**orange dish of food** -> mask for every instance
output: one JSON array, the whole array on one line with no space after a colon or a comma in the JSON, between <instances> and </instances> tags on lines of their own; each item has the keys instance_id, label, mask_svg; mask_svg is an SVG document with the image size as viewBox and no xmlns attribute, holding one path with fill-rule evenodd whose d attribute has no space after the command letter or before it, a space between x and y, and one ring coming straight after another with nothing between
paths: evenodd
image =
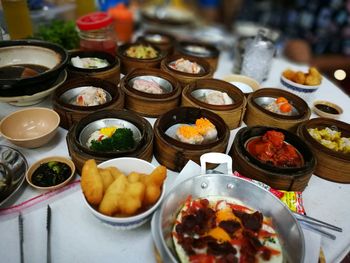
<instances>
[{"instance_id":1,"label":"orange dish of food","mask_svg":"<svg viewBox=\"0 0 350 263\"><path fill-rule=\"evenodd\" d=\"M302 85L316 86L321 84L322 78L322 77L318 70L314 67L310 67L307 73L305 73L301 71L294 71L290 69L283 71L282 75L289 80Z\"/></svg>"}]
</instances>

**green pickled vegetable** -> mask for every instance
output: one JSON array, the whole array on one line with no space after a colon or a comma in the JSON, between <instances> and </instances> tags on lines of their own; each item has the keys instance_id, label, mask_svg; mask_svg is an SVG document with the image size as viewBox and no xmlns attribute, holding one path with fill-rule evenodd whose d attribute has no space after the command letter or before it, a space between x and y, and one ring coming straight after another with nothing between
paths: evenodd
<instances>
[{"instance_id":1,"label":"green pickled vegetable","mask_svg":"<svg viewBox=\"0 0 350 263\"><path fill-rule=\"evenodd\" d=\"M71 174L71 168L66 164L61 162L55 161L50 161L52 162L45 163L40 165L38 169L36 169L31 178L33 184L37 186L44 187L48 187L60 184L61 183L68 179Z\"/></svg>"},{"instance_id":2,"label":"green pickled vegetable","mask_svg":"<svg viewBox=\"0 0 350 263\"><path fill-rule=\"evenodd\" d=\"M135 144L135 141L133 137L133 133L130 129L126 128L118 128L113 134L110 138L106 138L100 141L94 140L91 141L91 144L90 149L97 151L113 151L128 150L133 148Z\"/></svg>"}]
</instances>

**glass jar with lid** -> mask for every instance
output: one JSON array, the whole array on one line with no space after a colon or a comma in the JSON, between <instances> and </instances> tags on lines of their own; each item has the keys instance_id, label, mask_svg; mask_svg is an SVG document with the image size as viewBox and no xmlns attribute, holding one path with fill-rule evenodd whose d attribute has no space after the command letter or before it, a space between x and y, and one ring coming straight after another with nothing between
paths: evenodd
<instances>
[{"instance_id":1,"label":"glass jar with lid","mask_svg":"<svg viewBox=\"0 0 350 263\"><path fill-rule=\"evenodd\" d=\"M116 56L117 41L113 25L113 21L112 17L108 14L103 12L94 12L81 17L76 21L77 26L79 30L80 42L80 48L84 50L95 50L104 51Z\"/></svg>"}]
</instances>

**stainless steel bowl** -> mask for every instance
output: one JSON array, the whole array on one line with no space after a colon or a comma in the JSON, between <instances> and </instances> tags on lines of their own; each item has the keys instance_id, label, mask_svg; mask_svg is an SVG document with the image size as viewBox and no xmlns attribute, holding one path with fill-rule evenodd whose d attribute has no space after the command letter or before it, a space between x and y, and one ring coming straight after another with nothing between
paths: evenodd
<instances>
[{"instance_id":1,"label":"stainless steel bowl","mask_svg":"<svg viewBox=\"0 0 350 263\"><path fill-rule=\"evenodd\" d=\"M102 119L94 121L90 123L85 127L84 127L79 136L79 141L81 145L87 147L87 143L90 137L94 132L99 130L102 128L112 126L116 126L124 128L130 128L133 133L133 135L134 139L137 146L140 142L142 137L141 131L132 123L128 121L122 119L110 118L105 118L107 119Z\"/></svg>"},{"instance_id":2,"label":"stainless steel bowl","mask_svg":"<svg viewBox=\"0 0 350 263\"><path fill-rule=\"evenodd\" d=\"M165 93L169 93L173 91L173 87L171 83L167 80L156 76L148 75L144 75L146 76L138 76L133 78L129 80L128 85L131 87L133 87L135 79L136 80L142 80L151 81L156 83L160 86L163 91L163 95Z\"/></svg>"},{"instance_id":3,"label":"stainless steel bowl","mask_svg":"<svg viewBox=\"0 0 350 263\"><path fill-rule=\"evenodd\" d=\"M268 105L276 100L276 98L270 97L259 97L257 98L253 101L261 107L265 109ZM281 114L279 115L290 116L296 116L300 114L298 110L291 104L292 108L292 110L291 115L287 115ZM275 113L278 114L280 113Z\"/></svg>"},{"instance_id":4,"label":"stainless steel bowl","mask_svg":"<svg viewBox=\"0 0 350 263\"><path fill-rule=\"evenodd\" d=\"M192 177L180 183L172 189L163 202L152 223L152 232L158 244L159 251L164 262L178 262L175 250L173 245L172 234L174 224L177 216L187 198L191 195L193 199L200 198L205 198L209 196L224 196L234 198L239 200L247 206L262 212L264 216L271 217L283 250L283 257L286 262L304 262L305 248L305 243L303 233L299 224L288 208L278 199L272 194L263 188L249 181L236 177L232 176L231 166L228 161L229 172L225 175L217 174L210 175L206 174ZM218 158L220 163L225 162L225 158L221 158L222 154L217 158L207 162L217 163ZM206 155L217 156L217 153L210 153ZM205 169L202 164L202 174Z\"/></svg>"},{"instance_id":5,"label":"stainless steel bowl","mask_svg":"<svg viewBox=\"0 0 350 263\"><path fill-rule=\"evenodd\" d=\"M89 87L87 86L83 86L81 87L77 87L66 91L60 96L60 100L68 104L76 105L75 101L76 101L77 96L85 89ZM111 95L108 91L104 90L106 94L106 103L107 103L112 100L112 96Z\"/></svg>"},{"instance_id":6,"label":"stainless steel bowl","mask_svg":"<svg viewBox=\"0 0 350 263\"><path fill-rule=\"evenodd\" d=\"M217 90L211 89L197 89L191 92L191 96L203 102L204 102L205 97L211 92L215 91ZM232 104L234 104L234 100L231 96Z\"/></svg>"},{"instance_id":7,"label":"stainless steel bowl","mask_svg":"<svg viewBox=\"0 0 350 263\"><path fill-rule=\"evenodd\" d=\"M10 197L16 193L22 184L25 178L25 174L28 167L27 162L24 156L18 151L10 147L4 145L0 145L0 183L6 183L6 186L0 187L0 206L7 201Z\"/></svg>"}]
</instances>

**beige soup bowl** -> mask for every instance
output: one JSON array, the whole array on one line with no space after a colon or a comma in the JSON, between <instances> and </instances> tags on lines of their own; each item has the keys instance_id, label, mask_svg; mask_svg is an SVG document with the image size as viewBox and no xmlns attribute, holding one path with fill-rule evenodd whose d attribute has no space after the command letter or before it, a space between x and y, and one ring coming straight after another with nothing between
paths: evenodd
<instances>
[{"instance_id":1,"label":"beige soup bowl","mask_svg":"<svg viewBox=\"0 0 350 263\"><path fill-rule=\"evenodd\" d=\"M10 114L3 119L0 123L0 132L4 138L5 138L15 145L26 148L36 148L42 146L47 143L52 139L56 132L58 126L60 122L60 118L58 114L54 111L50 109L37 107L35 108L30 108L17 111Z\"/></svg>"}]
</instances>

